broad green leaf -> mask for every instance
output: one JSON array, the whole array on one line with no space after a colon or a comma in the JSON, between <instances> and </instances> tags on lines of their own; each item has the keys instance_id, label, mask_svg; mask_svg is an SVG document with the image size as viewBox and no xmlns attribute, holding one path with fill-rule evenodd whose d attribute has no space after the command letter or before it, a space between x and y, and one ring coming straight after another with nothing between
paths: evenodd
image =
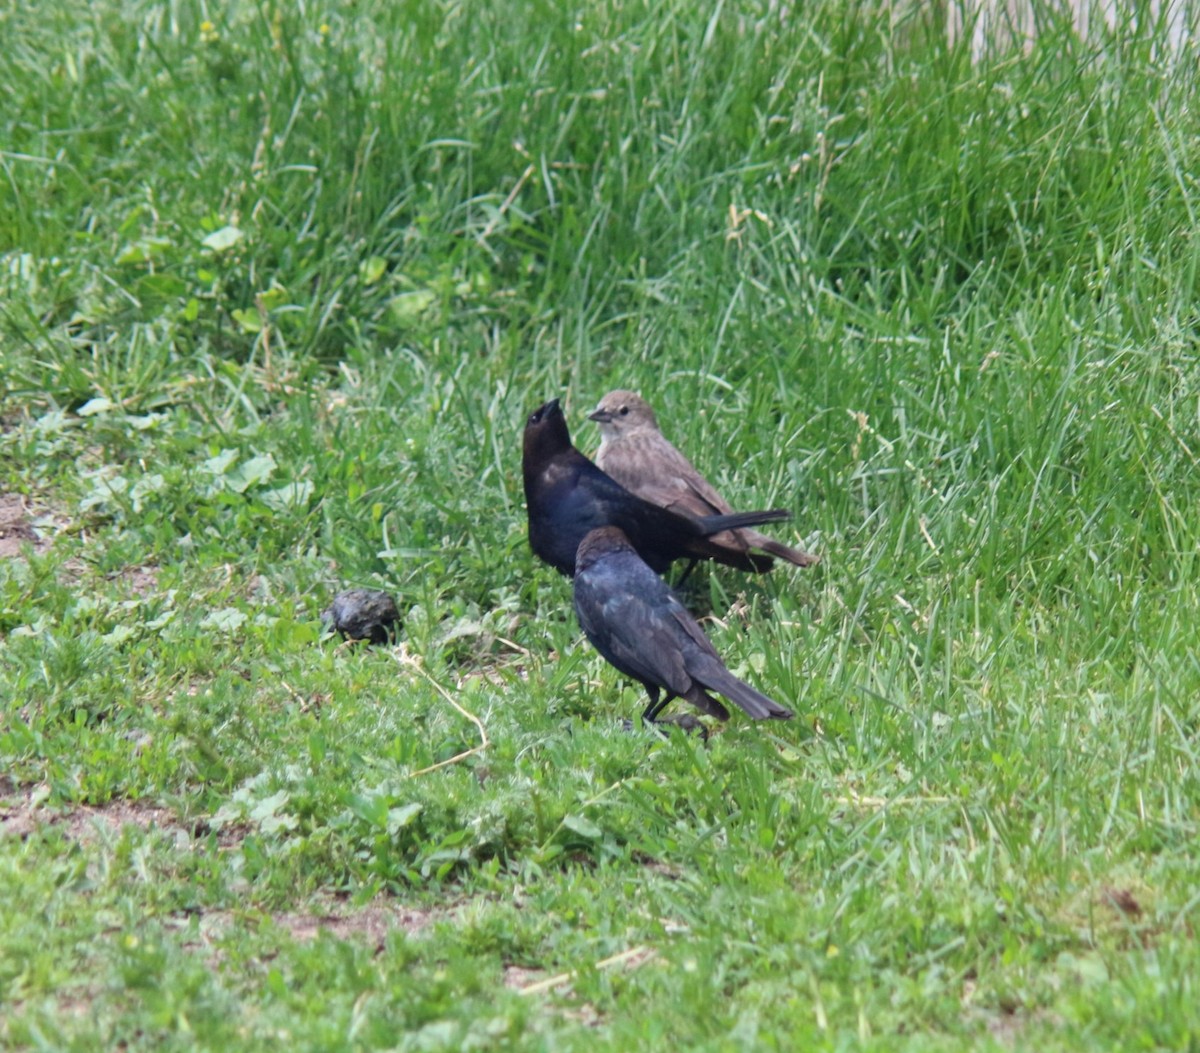
<instances>
[{"instance_id":1,"label":"broad green leaf","mask_svg":"<svg viewBox=\"0 0 1200 1053\"><path fill-rule=\"evenodd\" d=\"M244 237L243 231L234 226L224 226L207 235L202 241L202 245L207 249L214 252L224 252L240 242Z\"/></svg>"},{"instance_id":2,"label":"broad green leaf","mask_svg":"<svg viewBox=\"0 0 1200 1053\"><path fill-rule=\"evenodd\" d=\"M126 246L118 255L116 261L119 265L142 263L161 257L170 244L166 238L151 237L145 238Z\"/></svg>"},{"instance_id":3,"label":"broad green leaf","mask_svg":"<svg viewBox=\"0 0 1200 1053\"><path fill-rule=\"evenodd\" d=\"M233 449L222 449L220 453L204 461L201 465L201 469L214 475L223 475L238 460L238 451Z\"/></svg>"},{"instance_id":4,"label":"broad green leaf","mask_svg":"<svg viewBox=\"0 0 1200 1053\"><path fill-rule=\"evenodd\" d=\"M401 829L410 825L421 812L423 807L420 803L412 802L402 806L389 809L386 822L388 833L393 836Z\"/></svg>"},{"instance_id":5,"label":"broad green leaf","mask_svg":"<svg viewBox=\"0 0 1200 1053\"><path fill-rule=\"evenodd\" d=\"M576 815L568 815L563 820L563 826L584 838L591 840L596 840L602 837L602 829L585 817Z\"/></svg>"},{"instance_id":6,"label":"broad green leaf","mask_svg":"<svg viewBox=\"0 0 1200 1053\"><path fill-rule=\"evenodd\" d=\"M393 298L389 304L388 310L394 321L399 324L406 325L411 324L432 307L437 298L433 291L425 289L402 293Z\"/></svg>"},{"instance_id":7,"label":"broad green leaf","mask_svg":"<svg viewBox=\"0 0 1200 1053\"><path fill-rule=\"evenodd\" d=\"M366 285L372 285L379 281L386 271L386 260L379 256L371 256L361 262L359 266L359 272L360 280Z\"/></svg>"},{"instance_id":8,"label":"broad green leaf","mask_svg":"<svg viewBox=\"0 0 1200 1053\"><path fill-rule=\"evenodd\" d=\"M243 612L235 608L226 607L212 612L200 621L201 628L217 630L223 632L233 632L239 629L248 620L248 616Z\"/></svg>"},{"instance_id":9,"label":"broad green leaf","mask_svg":"<svg viewBox=\"0 0 1200 1053\"><path fill-rule=\"evenodd\" d=\"M231 315L242 331L248 334L257 334L263 329L263 320L259 310L255 307L249 308L239 308L231 311Z\"/></svg>"},{"instance_id":10,"label":"broad green leaf","mask_svg":"<svg viewBox=\"0 0 1200 1053\"><path fill-rule=\"evenodd\" d=\"M139 296L147 298L156 297L163 299L170 299L181 296L186 292L188 287L187 283L180 278L172 274L155 273L157 274L147 274L139 278L136 283L136 290Z\"/></svg>"},{"instance_id":11,"label":"broad green leaf","mask_svg":"<svg viewBox=\"0 0 1200 1053\"><path fill-rule=\"evenodd\" d=\"M110 412L115 409L119 408L117 404L107 398L101 397L94 397L88 401L77 410L79 416L87 417L94 416Z\"/></svg>"},{"instance_id":12,"label":"broad green leaf","mask_svg":"<svg viewBox=\"0 0 1200 1053\"><path fill-rule=\"evenodd\" d=\"M258 293L256 298L264 310L270 311L286 303L288 299L288 291L281 286L273 283L271 287Z\"/></svg>"},{"instance_id":13,"label":"broad green leaf","mask_svg":"<svg viewBox=\"0 0 1200 1053\"><path fill-rule=\"evenodd\" d=\"M294 481L281 487L263 492L260 497L264 504L276 511L281 511L292 508L300 508L306 506L314 491L314 484L309 480Z\"/></svg>"},{"instance_id":14,"label":"broad green leaf","mask_svg":"<svg viewBox=\"0 0 1200 1053\"><path fill-rule=\"evenodd\" d=\"M243 493L252 486L260 485L268 480L276 467L276 462L271 454L254 457L237 466L234 470L227 473L227 484L229 488L239 493Z\"/></svg>"}]
</instances>

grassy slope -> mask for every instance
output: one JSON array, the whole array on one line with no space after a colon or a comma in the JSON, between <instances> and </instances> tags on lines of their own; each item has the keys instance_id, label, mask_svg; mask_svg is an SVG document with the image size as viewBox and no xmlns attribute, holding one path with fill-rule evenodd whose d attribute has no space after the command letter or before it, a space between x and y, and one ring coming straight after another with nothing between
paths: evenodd
<instances>
[{"instance_id":1,"label":"grassy slope","mask_svg":"<svg viewBox=\"0 0 1200 1053\"><path fill-rule=\"evenodd\" d=\"M347 5L203 5L105 1L87 8L56 2L0 10L0 264L3 491L22 495L53 541L0 564L0 788L14 809L33 796L42 819L119 801L165 806L153 825L33 823L0 842L0 1038L15 1047L648 1049L901 1048L1184 1048L1200 1029L1194 925L1198 871L1197 455L1197 84L1156 53L1151 26L1087 48L1051 27L1029 54L971 61L934 31L835 2L791 14L757 5ZM565 395L581 446L596 442L584 411L618 384L651 395L669 432L740 506L786 504L827 559L814 573L709 574L715 640L732 666L805 714L784 729L735 720L707 746L617 732L643 701L580 641L564 583L527 554L517 464L522 417L547 395ZM346 584L383 585L399 597L410 661L317 645L316 611ZM421 932L295 940L286 917L331 910L366 906L427 911ZM485 725L491 745L468 760L411 778L479 741L439 686ZM519 994L516 987L575 968L574 992Z\"/></svg>"}]
</instances>

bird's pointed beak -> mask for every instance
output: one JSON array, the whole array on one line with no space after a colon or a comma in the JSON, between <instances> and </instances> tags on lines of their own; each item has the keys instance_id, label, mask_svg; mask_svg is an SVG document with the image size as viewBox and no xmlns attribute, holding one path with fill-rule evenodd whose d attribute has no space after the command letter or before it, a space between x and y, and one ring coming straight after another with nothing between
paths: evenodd
<instances>
[{"instance_id":1,"label":"bird's pointed beak","mask_svg":"<svg viewBox=\"0 0 1200 1053\"><path fill-rule=\"evenodd\" d=\"M611 412L597 407L595 411L588 415L588 419L602 424L611 422L613 418Z\"/></svg>"}]
</instances>

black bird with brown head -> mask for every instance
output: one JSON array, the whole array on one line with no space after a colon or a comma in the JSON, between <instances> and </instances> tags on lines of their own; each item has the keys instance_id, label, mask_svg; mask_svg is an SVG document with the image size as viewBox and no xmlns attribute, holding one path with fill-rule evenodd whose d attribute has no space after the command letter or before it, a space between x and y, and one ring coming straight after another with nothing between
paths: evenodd
<instances>
[{"instance_id":1,"label":"black bird with brown head","mask_svg":"<svg viewBox=\"0 0 1200 1053\"><path fill-rule=\"evenodd\" d=\"M663 708L673 699L680 696L702 712L723 721L729 718L728 710L708 693L715 692L734 702L753 719L790 719L792 712L730 673L702 629L664 582L643 562L621 529L609 526L590 531L582 540L577 554L574 582L574 607L585 635L608 662L645 686L650 702L642 716L646 723L656 723Z\"/></svg>"},{"instance_id":2,"label":"black bird with brown head","mask_svg":"<svg viewBox=\"0 0 1200 1053\"><path fill-rule=\"evenodd\" d=\"M642 559L659 574L678 558L711 559L749 572L769 569L770 559L709 542L708 535L790 517L786 510L775 510L694 517L673 512L634 496L574 447L559 401L553 398L528 416L523 435L523 478L527 507L529 538L534 554L569 577L574 574L577 548L588 531L610 525L621 529Z\"/></svg>"}]
</instances>

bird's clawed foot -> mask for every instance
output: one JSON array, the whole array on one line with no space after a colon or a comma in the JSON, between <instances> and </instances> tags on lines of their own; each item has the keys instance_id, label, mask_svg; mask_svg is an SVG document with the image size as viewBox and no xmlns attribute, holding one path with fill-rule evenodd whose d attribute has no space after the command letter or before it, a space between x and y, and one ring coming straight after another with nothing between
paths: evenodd
<instances>
[{"instance_id":1,"label":"bird's clawed foot","mask_svg":"<svg viewBox=\"0 0 1200 1053\"><path fill-rule=\"evenodd\" d=\"M683 714L676 716L656 719L653 723L654 726L663 725L672 725L689 734L695 733L699 735L702 741L708 741L708 730L705 724L697 718L689 714Z\"/></svg>"},{"instance_id":2,"label":"bird's clawed foot","mask_svg":"<svg viewBox=\"0 0 1200 1053\"><path fill-rule=\"evenodd\" d=\"M680 715L650 720L643 720L643 726L654 731L665 738L668 734L667 728L672 726L680 729L686 733L699 735L701 741L708 741L708 730L705 724L697 718L689 714ZM635 728L634 721L625 718L622 722L622 730L632 733Z\"/></svg>"}]
</instances>

